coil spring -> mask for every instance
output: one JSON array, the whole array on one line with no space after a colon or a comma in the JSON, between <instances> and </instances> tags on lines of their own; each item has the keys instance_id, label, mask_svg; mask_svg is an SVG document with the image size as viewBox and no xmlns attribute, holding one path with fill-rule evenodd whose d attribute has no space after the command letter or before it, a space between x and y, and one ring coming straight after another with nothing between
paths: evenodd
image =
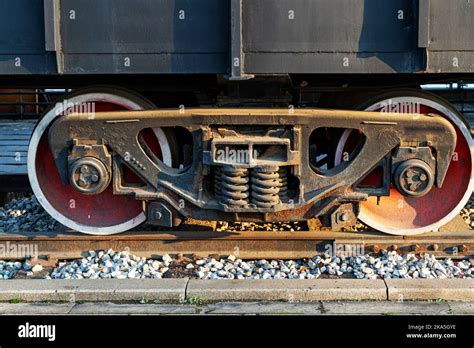
<instances>
[{"instance_id":1,"label":"coil spring","mask_svg":"<svg viewBox=\"0 0 474 348\"><path fill-rule=\"evenodd\" d=\"M286 202L288 199L288 183L287 168L285 167L280 167L280 168L278 172L279 176L279 195L282 202Z\"/></svg>"},{"instance_id":2,"label":"coil spring","mask_svg":"<svg viewBox=\"0 0 474 348\"><path fill-rule=\"evenodd\" d=\"M222 168L220 167L214 167L214 191L217 198L220 199L222 196Z\"/></svg>"},{"instance_id":3,"label":"coil spring","mask_svg":"<svg viewBox=\"0 0 474 348\"><path fill-rule=\"evenodd\" d=\"M248 205L249 201L249 184L248 169L240 168L224 167L221 173L221 202L230 206L237 207L243 207Z\"/></svg>"},{"instance_id":4,"label":"coil spring","mask_svg":"<svg viewBox=\"0 0 474 348\"><path fill-rule=\"evenodd\" d=\"M280 189L279 174L279 170L277 166L272 168L256 168L252 171L252 175L251 179L252 183L252 201L257 207L266 208L270 208L280 203L279 193Z\"/></svg>"}]
</instances>

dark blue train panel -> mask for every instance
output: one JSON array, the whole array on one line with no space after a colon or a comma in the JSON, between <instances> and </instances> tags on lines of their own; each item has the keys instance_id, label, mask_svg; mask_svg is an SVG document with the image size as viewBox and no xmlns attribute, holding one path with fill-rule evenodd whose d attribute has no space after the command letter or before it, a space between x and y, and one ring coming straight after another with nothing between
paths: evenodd
<instances>
[{"instance_id":1,"label":"dark blue train panel","mask_svg":"<svg viewBox=\"0 0 474 348\"><path fill-rule=\"evenodd\" d=\"M461 0L198 0L0 0L0 75L27 74L185 74L194 73L227 74L236 79L262 74L403 73L471 73L474 69L474 1Z\"/></svg>"},{"instance_id":2,"label":"dark blue train panel","mask_svg":"<svg viewBox=\"0 0 474 348\"><path fill-rule=\"evenodd\" d=\"M253 74L272 73L338 73L365 72L378 73L418 71L423 68L424 60L423 50L417 47L418 28L417 21L417 2L410 0L393 0L389 1L369 0L260 0L260 1L243 1L244 54L246 71Z\"/></svg>"},{"instance_id":3,"label":"dark blue train panel","mask_svg":"<svg viewBox=\"0 0 474 348\"><path fill-rule=\"evenodd\" d=\"M61 32L62 52L64 59L64 73L207 73L226 74L228 65L229 25L230 21L229 2L221 0L179 0L175 1L165 0L62 0L61 5Z\"/></svg>"},{"instance_id":4,"label":"dark blue train panel","mask_svg":"<svg viewBox=\"0 0 474 348\"><path fill-rule=\"evenodd\" d=\"M55 56L54 52L47 51L45 45L45 35L44 6L43 1L37 0L0 0L0 74L50 74L57 73Z\"/></svg>"}]
</instances>

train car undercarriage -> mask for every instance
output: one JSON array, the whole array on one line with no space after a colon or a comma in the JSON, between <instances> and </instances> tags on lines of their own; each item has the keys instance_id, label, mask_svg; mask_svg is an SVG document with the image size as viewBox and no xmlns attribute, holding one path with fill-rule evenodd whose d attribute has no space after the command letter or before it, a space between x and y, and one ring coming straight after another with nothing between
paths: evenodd
<instances>
[{"instance_id":1,"label":"train car undercarriage","mask_svg":"<svg viewBox=\"0 0 474 348\"><path fill-rule=\"evenodd\" d=\"M28 150L28 173L33 191L44 208L61 223L76 230L92 234L113 234L131 229L144 222L167 227L178 225L186 217L209 220L242 221L294 221L318 218L327 226L338 228L353 224L358 218L371 227L390 234L408 235L432 231L447 222L464 206L472 191L472 137L460 114L445 102L427 93L409 90L383 93L361 103L344 104L345 110L294 108L195 108L157 109L148 99L118 88L89 88L73 93L51 107L36 125Z\"/></svg>"}]
</instances>

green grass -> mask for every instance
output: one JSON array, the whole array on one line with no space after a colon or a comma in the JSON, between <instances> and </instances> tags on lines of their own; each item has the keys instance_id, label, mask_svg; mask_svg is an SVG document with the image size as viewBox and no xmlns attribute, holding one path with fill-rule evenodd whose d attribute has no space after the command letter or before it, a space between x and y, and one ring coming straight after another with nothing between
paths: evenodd
<instances>
[{"instance_id":1,"label":"green grass","mask_svg":"<svg viewBox=\"0 0 474 348\"><path fill-rule=\"evenodd\" d=\"M186 303L192 305L201 305L205 303L204 299L198 296L193 296L187 299L186 298Z\"/></svg>"},{"instance_id":2,"label":"green grass","mask_svg":"<svg viewBox=\"0 0 474 348\"><path fill-rule=\"evenodd\" d=\"M432 299L428 300L428 303L433 303L440 304L446 302L444 299L439 298L437 299Z\"/></svg>"}]
</instances>

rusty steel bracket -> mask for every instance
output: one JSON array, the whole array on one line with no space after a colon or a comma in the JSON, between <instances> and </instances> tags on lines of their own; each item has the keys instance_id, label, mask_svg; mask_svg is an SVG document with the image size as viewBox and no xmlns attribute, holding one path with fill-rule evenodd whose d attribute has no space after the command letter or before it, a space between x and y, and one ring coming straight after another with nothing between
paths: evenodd
<instances>
[{"instance_id":1,"label":"rusty steel bracket","mask_svg":"<svg viewBox=\"0 0 474 348\"><path fill-rule=\"evenodd\" d=\"M349 227L354 225L357 221L358 211L358 205L354 204L346 203L347 204L342 204L334 208L332 212L327 216L327 222L323 217L322 221L328 223L329 227L330 227L334 230L338 230L345 227Z\"/></svg>"},{"instance_id":2,"label":"rusty steel bracket","mask_svg":"<svg viewBox=\"0 0 474 348\"><path fill-rule=\"evenodd\" d=\"M456 133L450 122L436 115L426 115L311 109L296 109L290 113L287 109L199 109L110 112L96 113L92 120L89 115L73 114L60 118L53 123L49 131L49 142L61 179L67 181L67 161L72 139L78 139L87 143L94 142L98 145L105 145L113 155L142 178L149 188L145 189L126 188L137 198L147 200L164 199L185 215L203 215L207 218L214 217L233 220L246 219L273 220L306 218L340 202L326 198L356 195L358 201L363 200L354 188L355 184L389 156L395 150L403 144L415 144L420 147L430 147L436 155L436 185L440 188L447 172L456 142ZM292 167L292 172L298 180L298 195L290 202L282 203L270 208L246 207L242 208L222 207L212 193L203 188L203 178L210 173L210 166L221 164L213 155L216 147L237 144L251 148L255 146L275 146L285 150L276 155L263 158L263 162L254 161L253 166L287 165ZM313 131L320 127L357 129L365 136L364 144L355 158L323 173L319 173L312 168L309 157L309 139ZM152 159L145 152L138 139L138 135L144 128L185 127L193 136L193 159L190 165L182 169L174 169ZM250 125L271 130L286 129L285 135L269 132L266 138L246 135L238 130ZM220 128L233 129L236 135L215 136ZM177 207L177 200L182 199L191 204ZM324 208L324 201L333 202ZM365 197L371 192L365 192Z\"/></svg>"}]
</instances>

